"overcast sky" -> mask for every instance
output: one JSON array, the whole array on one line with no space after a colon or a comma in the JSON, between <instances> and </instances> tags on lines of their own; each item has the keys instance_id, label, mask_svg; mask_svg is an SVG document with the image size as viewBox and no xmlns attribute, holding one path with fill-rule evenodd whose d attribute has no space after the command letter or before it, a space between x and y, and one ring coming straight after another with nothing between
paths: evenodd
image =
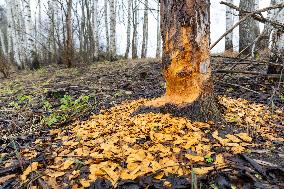
<instances>
[{"instance_id":1,"label":"overcast sky","mask_svg":"<svg viewBox=\"0 0 284 189\"><path fill-rule=\"evenodd\" d=\"M226 11L225 10L225 6L219 4L220 0L211 0L211 42L215 42L225 31L225 25L226 19L225 15ZM148 56L155 56L156 46L156 34L157 36L156 27L157 26L156 19L156 15L149 13L149 45ZM126 45L126 29L125 22L118 22L117 27L117 39L118 53L122 55L125 51ZM225 41L223 40L211 51L215 53L218 52L224 52L224 47ZM238 27L234 31L234 45L237 51L238 47ZM269 6L270 0L260 0L260 8L264 7ZM36 8L37 0L31 0L32 8L33 13ZM156 0L149 0L150 4L155 8L156 8L155 4ZM142 31L142 22L139 26L139 34L141 39ZM238 5L240 0L234 0L234 4ZM5 4L5 0L0 0L0 4ZM101 36L102 43L104 43L105 37ZM99 0L99 4L103 5L102 4L104 0ZM235 22L237 22L239 18L235 17ZM140 17L142 17L143 13L141 10ZM42 0L42 2L46 2L48 0ZM263 26L261 23L261 29ZM140 47L141 45L141 41L140 39Z\"/></svg>"}]
</instances>

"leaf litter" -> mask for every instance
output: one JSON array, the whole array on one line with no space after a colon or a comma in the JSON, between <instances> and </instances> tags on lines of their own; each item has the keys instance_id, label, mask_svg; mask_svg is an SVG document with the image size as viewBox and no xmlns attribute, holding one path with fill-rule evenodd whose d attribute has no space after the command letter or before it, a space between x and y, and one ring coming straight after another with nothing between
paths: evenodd
<instances>
[{"instance_id":1,"label":"leaf litter","mask_svg":"<svg viewBox=\"0 0 284 189\"><path fill-rule=\"evenodd\" d=\"M77 122L63 129L54 129L50 131L50 135L54 137L53 144L47 156L53 157L46 168L42 170L43 178L47 183L51 182L55 185L60 186L60 181L66 181L62 184L66 186L90 187L92 183L100 179L106 179L116 186L122 181L127 180L134 180L143 176L158 173L154 178L158 180L164 180L164 185L168 184L165 178L171 175L184 176L189 177L193 174L201 176L211 172L223 169L229 166L226 161L226 157L236 154L242 153L249 149L256 148L260 145L255 143L252 137L248 134L244 132L236 132L223 135L210 123L194 122L182 117L174 117L169 114L151 113L140 114L132 116L137 109L149 101L145 99L130 101L106 110L102 110L101 113L93 116L88 121L82 122ZM232 121L238 114L236 125L246 127L248 123L253 128L256 133L266 138L270 145L274 140L283 141L283 138L277 137L276 132L266 123L276 120L281 120L283 113L278 111L275 115L270 114L267 108L258 104L252 104L245 100L235 100L227 97L223 97L219 100L228 108L225 117L227 121ZM38 167L36 163L26 169L21 177L25 181L29 173ZM217 148L225 148L225 152L218 152ZM207 157L213 157L213 162L207 162ZM43 145L44 143L38 140L36 142ZM262 133L265 129L266 134Z\"/></svg>"}]
</instances>

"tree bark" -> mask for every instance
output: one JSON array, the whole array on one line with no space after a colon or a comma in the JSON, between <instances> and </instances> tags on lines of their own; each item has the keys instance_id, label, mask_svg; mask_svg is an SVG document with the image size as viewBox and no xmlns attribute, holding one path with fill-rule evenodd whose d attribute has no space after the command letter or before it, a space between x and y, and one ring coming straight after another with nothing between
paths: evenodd
<instances>
[{"instance_id":1,"label":"tree bark","mask_svg":"<svg viewBox=\"0 0 284 189\"><path fill-rule=\"evenodd\" d=\"M233 14L234 10L231 8L227 6L226 7L226 28L227 32L230 28L232 28L234 23ZM232 53L233 49L233 32L232 32L227 35L226 34L225 41L225 50L227 51L231 51ZM227 3L233 3L233 0L226 0Z\"/></svg>"},{"instance_id":2,"label":"tree bark","mask_svg":"<svg viewBox=\"0 0 284 189\"><path fill-rule=\"evenodd\" d=\"M109 23L108 18L108 0L104 0L104 14L105 24L106 40L106 52L109 53L109 49L110 50L109 48L110 44L109 34L109 30L108 23Z\"/></svg>"},{"instance_id":3,"label":"tree bark","mask_svg":"<svg viewBox=\"0 0 284 189\"><path fill-rule=\"evenodd\" d=\"M116 0L110 0L110 57L112 61L116 56Z\"/></svg>"},{"instance_id":4,"label":"tree bark","mask_svg":"<svg viewBox=\"0 0 284 189\"><path fill-rule=\"evenodd\" d=\"M251 53L252 49L252 47L247 48L259 35L260 33L259 25L257 21L256 21L251 17L247 19L244 22L240 23L239 30L239 50L240 52L246 48L248 49L246 49L243 53L243 54L247 55ZM239 5L240 9L251 12L255 11L257 6L257 0L241 0ZM247 14L242 11L240 11L240 19L242 19Z\"/></svg>"},{"instance_id":5,"label":"tree bark","mask_svg":"<svg viewBox=\"0 0 284 189\"><path fill-rule=\"evenodd\" d=\"M146 58L147 54L148 40L148 0L145 0L144 11L144 16L143 31L142 49L141 54L141 58Z\"/></svg>"},{"instance_id":6,"label":"tree bark","mask_svg":"<svg viewBox=\"0 0 284 189\"><path fill-rule=\"evenodd\" d=\"M127 45L124 58L127 59L129 55L131 42L131 28L132 12L132 5L133 1L132 0L128 0L128 14L127 21L128 19L127 26L127 42L126 46Z\"/></svg>"},{"instance_id":7,"label":"tree bark","mask_svg":"<svg viewBox=\"0 0 284 189\"><path fill-rule=\"evenodd\" d=\"M138 46L137 42L138 42L137 36L138 32L137 30L138 24L138 5L137 0L134 0L132 11L133 13L133 28L132 45L132 59L137 59L138 57L137 46Z\"/></svg>"},{"instance_id":8,"label":"tree bark","mask_svg":"<svg viewBox=\"0 0 284 189\"><path fill-rule=\"evenodd\" d=\"M93 18L93 33L94 37L93 35L94 41L94 59L97 60L98 58L99 50L99 46L98 29L98 18L97 20L98 16L98 0L93 0L93 14L92 12Z\"/></svg>"},{"instance_id":9,"label":"tree bark","mask_svg":"<svg viewBox=\"0 0 284 189\"><path fill-rule=\"evenodd\" d=\"M68 67L69 69L72 65L73 55L73 45L72 28L72 0L67 0L67 7L66 24L66 37L67 35L66 44L66 64Z\"/></svg>"},{"instance_id":10,"label":"tree bark","mask_svg":"<svg viewBox=\"0 0 284 189\"><path fill-rule=\"evenodd\" d=\"M275 29L273 30L272 39L271 56L270 58L272 62L275 62L280 64L284 64L284 31L279 29L280 30ZM279 74L283 72L283 66L281 66L269 65L268 68L267 73L270 74ZM281 23L284 23L284 8L280 9L277 9L275 12L275 21L277 21ZM276 4L281 3L284 1L282 0L275 0Z\"/></svg>"},{"instance_id":11,"label":"tree bark","mask_svg":"<svg viewBox=\"0 0 284 189\"><path fill-rule=\"evenodd\" d=\"M160 58L161 56L161 38L160 23L160 4L161 3L157 2L158 7L157 10L157 45L156 54L156 58Z\"/></svg>"},{"instance_id":12,"label":"tree bark","mask_svg":"<svg viewBox=\"0 0 284 189\"><path fill-rule=\"evenodd\" d=\"M220 119L219 109L213 94L213 84L211 76L209 41L210 29L210 4L209 0L198 1L194 0L181 0L177 1L173 0L161 0L161 30L163 42L163 60L164 76L166 80L166 92L164 96L155 100L150 103L151 106L157 107L172 105L177 108L173 112L179 112L178 115L183 115L195 120L203 121L218 120Z\"/></svg>"}]
</instances>

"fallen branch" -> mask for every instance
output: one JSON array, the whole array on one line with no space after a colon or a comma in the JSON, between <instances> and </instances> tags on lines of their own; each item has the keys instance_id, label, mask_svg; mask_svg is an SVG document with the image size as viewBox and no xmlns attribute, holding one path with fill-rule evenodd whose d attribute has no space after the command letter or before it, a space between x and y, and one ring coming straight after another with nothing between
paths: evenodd
<instances>
[{"instance_id":1,"label":"fallen branch","mask_svg":"<svg viewBox=\"0 0 284 189\"><path fill-rule=\"evenodd\" d=\"M229 85L236 87L238 87L246 90L257 94L260 95L261 95L261 93L248 88L243 86L231 83L229 83L220 81L217 83L221 83Z\"/></svg>"},{"instance_id":2,"label":"fallen branch","mask_svg":"<svg viewBox=\"0 0 284 189\"><path fill-rule=\"evenodd\" d=\"M232 74L241 74L254 75L264 77L277 79L281 78L281 74L267 74L259 72L244 71L232 70L216 70L213 72L217 73Z\"/></svg>"}]
</instances>

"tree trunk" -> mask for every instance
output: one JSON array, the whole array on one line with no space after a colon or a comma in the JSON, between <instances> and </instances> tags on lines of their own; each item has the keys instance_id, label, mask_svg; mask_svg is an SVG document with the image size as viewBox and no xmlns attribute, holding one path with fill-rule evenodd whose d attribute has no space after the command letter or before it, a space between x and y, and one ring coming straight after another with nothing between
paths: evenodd
<instances>
[{"instance_id":1,"label":"tree trunk","mask_svg":"<svg viewBox=\"0 0 284 189\"><path fill-rule=\"evenodd\" d=\"M194 0L181 0L177 1L173 0L161 0L161 27L163 43L163 58L164 76L166 80L166 94L162 97L155 100L150 104L155 107L162 107L172 105L175 113L179 115L183 115L195 120L203 121L218 120L219 118L219 110L213 94L213 84L211 76L209 41L210 29L210 16L209 12L210 4L209 0L198 1Z\"/></svg>"},{"instance_id":2,"label":"tree trunk","mask_svg":"<svg viewBox=\"0 0 284 189\"><path fill-rule=\"evenodd\" d=\"M32 28L33 28L32 24L31 13L30 0L25 0L24 3L24 8L25 16L24 14L25 22L25 40L26 46L25 59L27 64L30 65L31 65L32 61L33 42L33 35Z\"/></svg>"},{"instance_id":3,"label":"tree trunk","mask_svg":"<svg viewBox=\"0 0 284 189\"><path fill-rule=\"evenodd\" d=\"M284 31L282 30L278 30L274 29L273 31L271 53L272 51L271 56L270 58L272 62L276 62L276 63L284 65ZM283 72L284 71L284 67L282 66L269 65L268 68L267 73L270 74L279 74ZM274 20L281 23L284 23L284 8L280 9L277 9L275 12L275 19L272 20ZM276 4L282 3L284 1L282 0L275 0Z\"/></svg>"},{"instance_id":4,"label":"tree trunk","mask_svg":"<svg viewBox=\"0 0 284 189\"><path fill-rule=\"evenodd\" d=\"M232 27L234 23L233 14L234 10L227 6L226 7L226 28L227 32L231 27L232 29ZM233 32L232 32L227 35L226 34L225 41L225 50L227 51L231 51L232 53L233 49ZM227 3L233 3L233 0L226 0Z\"/></svg>"},{"instance_id":5,"label":"tree trunk","mask_svg":"<svg viewBox=\"0 0 284 189\"><path fill-rule=\"evenodd\" d=\"M137 32L138 22L138 7L137 0L134 0L133 9L132 7L133 17L133 28L132 45L132 59L136 59L138 58L137 49L138 44L137 43L138 39L137 38L138 30Z\"/></svg>"},{"instance_id":6,"label":"tree trunk","mask_svg":"<svg viewBox=\"0 0 284 189\"><path fill-rule=\"evenodd\" d=\"M93 35L94 43L94 60L97 60L98 58L99 51L99 47L98 30L98 19L97 21L98 15L98 0L93 0L93 14L92 12L93 18L93 33L94 37Z\"/></svg>"},{"instance_id":7,"label":"tree trunk","mask_svg":"<svg viewBox=\"0 0 284 189\"><path fill-rule=\"evenodd\" d=\"M73 55L73 45L72 28L72 0L67 0L67 7L66 24L66 37L67 35L66 44L66 64L68 67L69 69L72 65Z\"/></svg>"},{"instance_id":8,"label":"tree trunk","mask_svg":"<svg viewBox=\"0 0 284 189\"><path fill-rule=\"evenodd\" d=\"M157 45L156 54L156 58L160 58L161 56L161 38L160 23L160 4L161 3L157 2L158 7L157 10Z\"/></svg>"},{"instance_id":9,"label":"tree trunk","mask_svg":"<svg viewBox=\"0 0 284 189\"><path fill-rule=\"evenodd\" d=\"M261 34L261 36L258 42L259 43L259 47L262 51L263 50L269 49L270 39L271 33L273 29L274 28L270 25L272 24L266 23L264 29ZM267 18L271 20L274 20L276 15L275 16L275 11L277 10L272 9L274 10L269 10L268 13ZM272 6L276 4L275 0L271 0L270 6ZM277 12L279 12L278 10Z\"/></svg>"},{"instance_id":10,"label":"tree trunk","mask_svg":"<svg viewBox=\"0 0 284 189\"><path fill-rule=\"evenodd\" d=\"M110 0L110 57L112 61L115 58L116 54L116 0Z\"/></svg>"},{"instance_id":11,"label":"tree trunk","mask_svg":"<svg viewBox=\"0 0 284 189\"><path fill-rule=\"evenodd\" d=\"M251 45L248 49L247 47L252 44L255 39L259 36L260 32L259 25L257 21L250 17L240 24L239 29L239 51L241 51L246 48L247 48L243 53L246 55L251 53L252 49L252 47ZM239 5L240 9L245 10L251 12L255 11L257 6L257 0L241 0ZM247 14L241 11L240 12L240 19L241 19Z\"/></svg>"},{"instance_id":12,"label":"tree trunk","mask_svg":"<svg viewBox=\"0 0 284 189\"><path fill-rule=\"evenodd\" d=\"M132 13L132 5L133 1L132 0L128 0L128 14L127 21L128 19L127 28L127 42L126 46L127 45L125 53L125 59L127 59L129 55L131 42L131 25L132 15L131 17Z\"/></svg>"},{"instance_id":13,"label":"tree trunk","mask_svg":"<svg viewBox=\"0 0 284 189\"><path fill-rule=\"evenodd\" d=\"M148 0L145 0L144 12L144 16L143 31L142 49L141 54L141 58L146 58L147 54L148 40Z\"/></svg>"},{"instance_id":14,"label":"tree trunk","mask_svg":"<svg viewBox=\"0 0 284 189\"><path fill-rule=\"evenodd\" d=\"M106 40L106 51L109 55L109 53L110 48L109 50L110 43L109 35L109 31L108 22L109 24L108 17L108 0L105 0L104 3L104 14L105 24Z\"/></svg>"}]
</instances>

